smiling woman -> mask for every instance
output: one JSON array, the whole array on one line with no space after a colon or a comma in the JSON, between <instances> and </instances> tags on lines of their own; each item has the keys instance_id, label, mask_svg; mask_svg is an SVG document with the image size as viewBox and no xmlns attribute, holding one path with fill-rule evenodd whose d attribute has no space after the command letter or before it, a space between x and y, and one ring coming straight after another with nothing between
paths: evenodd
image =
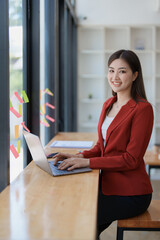
<instances>
[{"instance_id":1,"label":"smiling woman","mask_svg":"<svg viewBox=\"0 0 160 240\"><path fill-rule=\"evenodd\" d=\"M151 104L147 101L144 88L141 66L139 59L134 52L127 50L120 50L111 55L108 62L109 71L108 72L108 80L112 90L113 96L106 101L103 106L98 125L98 140L96 145L88 151L84 151L77 155L70 155L59 153L56 157L56 162L63 161L58 168L63 169L69 168L68 170L81 167L89 167L93 169L101 169L100 180L98 204L97 240L102 231L106 228L115 220L136 216L146 211L150 203L152 195L152 187L148 176L145 169L144 158L143 158L151 136L153 124L153 112Z\"/></svg>"}]
</instances>

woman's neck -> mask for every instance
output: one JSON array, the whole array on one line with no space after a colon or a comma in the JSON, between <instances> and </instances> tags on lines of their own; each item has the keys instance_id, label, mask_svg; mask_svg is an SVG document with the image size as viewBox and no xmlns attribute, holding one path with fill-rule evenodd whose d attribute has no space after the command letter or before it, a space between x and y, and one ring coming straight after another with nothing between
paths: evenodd
<instances>
[{"instance_id":1,"label":"woman's neck","mask_svg":"<svg viewBox=\"0 0 160 240\"><path fill-rule=\"evenodd\" d=\"M129 95L118 95L117 93L117 97L116 106L119 107L120 107L126 104L131 98L131 96Z\"/></svg>"}]
</instances>

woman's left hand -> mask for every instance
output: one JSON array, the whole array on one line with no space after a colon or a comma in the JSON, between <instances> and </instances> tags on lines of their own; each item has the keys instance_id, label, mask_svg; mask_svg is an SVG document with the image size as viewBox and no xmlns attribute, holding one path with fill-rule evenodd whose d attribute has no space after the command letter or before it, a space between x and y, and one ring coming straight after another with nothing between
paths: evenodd
<instances>
[{"instance_id":1,"label":"woman's left hand","mask_svg":"<svg viewBox=\"0 0 160 240\"><path fill-rule=\"evenodd\" d=\"M60 163L60 166L59 164L58 169L63 170L67 168L67 170L70 170L68 171L78 168L89 167L89 163L90 163L89 159L84 158L80 158L76 157L78 158L69 158L65 160L64 159L62 163Z\"/></svg>"}]
</instances>

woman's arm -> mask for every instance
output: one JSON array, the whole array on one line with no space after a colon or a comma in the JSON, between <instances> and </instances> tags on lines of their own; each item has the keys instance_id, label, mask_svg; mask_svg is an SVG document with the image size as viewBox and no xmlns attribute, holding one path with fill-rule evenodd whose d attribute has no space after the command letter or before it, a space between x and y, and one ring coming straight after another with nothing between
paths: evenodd
<instances>
[{"instance_id":1,"label":"woman's arm","mask_svg":"<svg viewBox=\"0 0 160 240\"><path fill-rule=\"evenodd\" d=\"M139 108L136 113L133 119L131 129L130 139L127 146L126 151L123 152L115 153L115 155L109 156L105 156L100 158L94 157L95 158L90 158L90 167L94 169L104 169L110 171L124 171L134 169L140 164L142 160L146 150L151 136L153 124L153 110L151 105L149 104Z\"/></svg>"}]
</instances>

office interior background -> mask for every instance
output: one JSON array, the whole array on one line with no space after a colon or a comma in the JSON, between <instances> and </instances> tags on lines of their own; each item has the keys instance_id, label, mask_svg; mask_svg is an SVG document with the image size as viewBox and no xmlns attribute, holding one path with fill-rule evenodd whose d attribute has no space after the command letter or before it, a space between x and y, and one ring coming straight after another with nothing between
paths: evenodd
<instances>
[{"instance_id":1,"label":"office interior background","mask_svg":"<svg viewBox=\"0 0 160 240\"><path fill-rule=\"evenodd\" d=\"M113 52L121 48L134 50L140 58L142 65L147 96L154 109L155 119L153 132L149 147L151 148L156 144L160 144L160 67L160 0L136 0L132 1L124 0L120 1L94 0L0 0L0 7L1 11L0 20L0 76L1 100L0 133L1 150L0 161L0 189L3 190L23 169L32 159L23 140L22 129L25 125L33 133L39 135L43 145L47 144L52 137L59 131L68 131L96 132L99 115L104 101L112 95L106 79L108 57ZM20 103L15 93L22 97L25 91L29 102ZM19 149L17 158L10 149L11 145ZM11 110L11 106L20 113L22 117L17 117ZM18 134L15 138L15 128L19 128ZM158 171L154 175L158 177ZM50 104L47 108L46 103Z\"/></svg>"},{"instance_id":2,"label":"office interior background","mask_svg":"<svg viewBox=\"0 0 160 240\"><path fill-rule=\"evenodd\" d=\"M44 147L56 133L61 131L66 132L78 131L83 132L96 132L98 119L104 101L111 96L111 91L108 85L106 76L107 70L107 61L110 54L121 48L134 50L141 60L147 96L153 107L155 116L153 134L149 145L150 149L156 144L160 144L160 30L160 0L111 0L0 0L0 87L1 91L0 98L1 105L0 124L0 192L13 181L27 165L32 160L22 136L22 128L26 127L33 133L40 136ZM151 177L154 190L159 199L159 186L160 174L159 169L153 169ZM112 225L108 237L112 240ZM11 149L11 145L16 150L18 157ZM13 109L21 115L21 117L13 113ZM22 102L21 99L25 100L25 93L28 100ZM155 234L154 239L160 236Z\"/></svg>"}]
</instances>

